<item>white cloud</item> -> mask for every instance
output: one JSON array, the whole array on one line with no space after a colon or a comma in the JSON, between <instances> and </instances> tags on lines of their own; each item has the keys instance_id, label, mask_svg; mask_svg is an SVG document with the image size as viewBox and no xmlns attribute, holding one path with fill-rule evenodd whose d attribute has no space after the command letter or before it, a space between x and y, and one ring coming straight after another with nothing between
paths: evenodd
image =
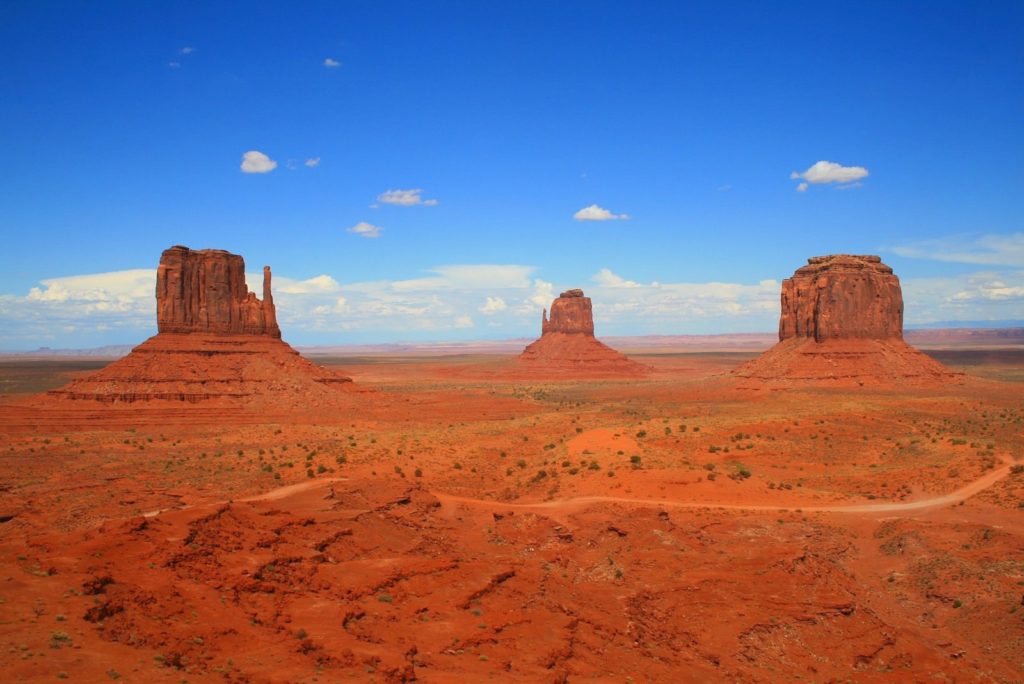
<instances>
[{"instance_id":1,"label":"white cloud","mask_svg":"<svg viewBox=\"0 0 1024 684\"><path fill-rule=\"evenodd\" d=\"M377 196L377 203L401 206L413 206L417 205L434 206L438 205L438 200L434 199L428 199L424 200L422 197L423 189L416 188L404 190L400 189L390 189L382 193Z\"/></svg>"},{"instance_id":2,"label":"white cloud","mask_svg":"<svg viewBox=\"0 0 1024 684\"><path fill-rule=\"evenodd\" d=\"M1024 266L1024 232L1001 234L965 234L912 242L887 249L901 257L949 262L989 265Z\"/></svg>"},{"instance_id":3,"label":"white cloud","mask_svg":"<svg viewBox=\"0 0 1024 684\"><path fill-rule=\"evenodd\" d=\"M323 66L330 68L337 68L341 67L341 62L334 59L330 57L326 57L323 62Z\"/></svg>"},{"instance_id":4,"label":"white cloud","mask_svg":"<svg viewBox=\"0 0 1024 684\"><path fill-rule=\"evenodd\" d=\"M319 166L321 158L319 157L312 157L308 158L304 161L304 165L309 168L315 168Z\"/></svg>"},{"instance_id":5,"label":"white cloud","mask_svg":"<svg viewBox=\"0 0 1024 684\"><path fill-rule=\"evenodd\" d=\"M797 187L797 192L805 192L811 184L829 184L833 183L846 184L840 186L843 190L861 186L856 182L868 176L869 172L866 168L859 166L844 166L834 162L821 160L817 162L801 174L795 171L790 174L790 178L794 180L804 180Z\"/></svg>"},{"instance_id":6,"label":"white cloud","mask_svg":"<svg viewBox=\"0 0 1024 684\"><path fill-rule=\"evenodd\" d=\"M485 304L478 309L482 313L485 315L493 315L505 310L508 308L507 303L500 297L492 297L488 296L486 299Z\"/></svg>"},{"instance_id":7,"label":"white cloud","mask_svg":"<svg viewBox=\"0 0 1024 684\"><path fill-rule=\"evenodd\" d=\"M177 61L171 61L169 62L168 63L168 67L177 69L181 67L181 63Z\"/></svg>"},{"instance_id":8,"label":"white cloud","mask_svg":"<svg viewBox=\"0 0 1024 684\"><path fill-rule=\"evenodd\" d=\"M179 52L183 55L187 55L191 54L195 52L195 48L190 46L186 46L181 48Z\"/></svg>"},{"instance_id":9,"label":"white cloud","mask_svg":"<svg viewBox=\"0 0 1024 684\"><path fill-rule=\"evenodd\" d=\"M525 311L539 311L543 308L549 307L555 296L554 291L554 284L540 279L533 280L533 293L524 301Z\"/></svg>"},{"instance_id":10,"label":"white cloud","mask_svg":"<svg viewBox=\"0 0 1024 684\"><path fill-rule=\"evenodd\" d=\"M592 277L592 280L600 286L608 287L623 288L640 287L640 284L634 281L624 279L611 271L610 269L604 268Z\"/></svg>"},{"instance_id":11,"label":"white cloud","mask_svg":"<svg viewBox=\"0 0 1024 684\"><path fill-rule=\"evenodd\" d=\"M299 294L322 293L332 293L340 290L340 285L334 278L324 274L304 280L294 280L284 277L274 276L273 287L275 293ZM254 273L251 279L247 274L247 282L259 283L262 288L262 273L257 278ZM257 291L254 287L250 286L250 290Z\"/></svg>"},{"instance_id":12,"label":"white cloud","mask_svg":"<svg viewBox=\"0 0 1024 684\"><path fill-rule=\"evenodd\" d=\"M908 324L921 324L952 321L984 321L1017 320L1024 318L1024 270L984 271L945 277L917 278L901 278L904 298L905 319Z\"/></svg>"},{"instance_id":13,"label":"white cloud","mask_svg":"<svg viewBox=\"0 0 1024 684\"><path fill-rule=\"evenodd\" d=\"M592 204L579 210L574 214L573 218L578 221L595 221L618 220L627 220L631 217L627 214L615 214L606 209L601 207L596 204Z\"/></svg>"},{"instance_id":14,"label":"white cloud","mask_svg":"<svg viewBox=\"0 0 1024 684\"><path fill-rule=\"evenodd\" d=\"M272 172L278 166L277 162L271 159L265 154L255 150L244 152L240 168L243 172L249 174L259 173L259 174Z\"/></svg>"},{"instance_id":15,"label":"white cloud","mask_svg":"<svg viewBox=\"0 0 1024 684\"><path fill-rule=\"evenodd\" d=\"M365 238L376 238L380 237L383 228L363 221L346 230Z\"/></svg>"},{"instance_id":16,"label":"white cloud","mask_svg":"<svg viewBox=\"0 0 1024 684\"><path fill-rule=\"evenodd\" d=\"M456 318L454 323L454 327L458 329L472 328L475 325L472 319L469 315L461 315Z\"/></svg>"}]
</instances>

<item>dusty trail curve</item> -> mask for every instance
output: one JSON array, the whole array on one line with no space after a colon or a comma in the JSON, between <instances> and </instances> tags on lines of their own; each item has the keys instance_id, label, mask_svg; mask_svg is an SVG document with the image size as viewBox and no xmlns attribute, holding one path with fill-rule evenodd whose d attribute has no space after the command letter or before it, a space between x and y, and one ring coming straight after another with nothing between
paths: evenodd
<instances>
[{"instance_id":1,"label":"dusty trail curve","mask_svg":"<svg viewBox=\"0 0 1024 684\"><path fill-rule=\"evenodd\" d=\"M717 502L652 499L596 495L529 503L500 502L435 492L430 492L444 505L459 504L497 510L526 510L566 512L577 511L594 504L609 503L677 508L710 508L743 511L791 511L857 514L862 513L894 513L920 511L954 505L988 488L1009 474L1012 465L1007 463L963 487L947 494L909 502L896 502L844 505L804 505L797 503L785 505L734 504ZM323 488L348 478L330 478L321 480L313 480L285 486L257 495L233 500L239 502L249 502L279 500L313 489ZM181 507L160 509L144 513L143 517L153 517L167 511L178 511L213 505L220 505L228 502L213 502Z\"/></svg>"},{"instance_id":2,"label":"dusty trail curve","mask_svg":"<svg viewBox=\"0 0 1024 684\"><path fill-rule=\"evenodd\" d=\"M679 508L711 508L743 511L791 511L839 513L886 513L918 511L956 504L982 491L1009 474L1011 465L1007 464L948 494L910 502L821 506L796 504L784 505L761 505L632 498L611 496L586 496L532 503L506 503L445 494L433 493L444 504L459 504L483 506L495 509L524 510L555 510L563 512L578 510L597 503L612 503Z\"/></svg>"}]
</instances>

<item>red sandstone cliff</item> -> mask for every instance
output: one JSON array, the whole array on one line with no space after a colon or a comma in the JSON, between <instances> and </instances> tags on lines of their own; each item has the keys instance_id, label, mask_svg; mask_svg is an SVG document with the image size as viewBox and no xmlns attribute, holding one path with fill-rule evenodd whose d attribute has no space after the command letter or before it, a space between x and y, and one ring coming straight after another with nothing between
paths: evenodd
<instances>
[{"instance_id":1,"label":"red sandstone cliff","mask_svg":"<svg viewBox=\"0 0 1024 684\"><path fill-rule=\"evenodd\" d=\"M92 400L104 403L125 403L159 400L193 403L215 400L264 402L275 408L298 408L328 403L337 398L336 387L350 383L351 379L309 362L282 340L272 296L270 267L264 267L263 300L247 290L246 283L243 257L220 250L194 250L177 245L163 252L158 270L156 293L158 333L133 349L131 353L94 374L76 380L48 394L66 400Z\"/></svg>"},{"instance_id":2,"label":"red sandstone cliff","mask_svg":"<svg viewBox=\"0 0 1024 684\"><path fill-rule=\"evenodd\" d=\"M242 257L222 250L193 250L179 245L163 251L158 269L156 290L158 331L162 333L199 333L263 335L281 338L271 291L271 272L269 266L264 266L263 300L258 299L254 293L249 292L245 280L245 265Z\"/></svg>"},{"instance_id":3,"label":"red sandstone cliff","mask_svg":"<svg viewBox=\"0 0 1024 684\"><path fill-rule=\"evenodd\" d=\"M591 298L585 297L581 289L573 289L562 293L551 305L551 315L549 320L546 308L542 316L542 334L558 332L562 333L594 335L594 328Z\"/></svg>"},{"instance_id":4,"label":"red sandstone cliff","mask_svg":"<svg viewBox=\"0 0 1024 684\"><path fill-rule=\"evenodd\" d=\"M782 282L779 340L795 337L812 338L819 342L829 339L902 339L903 304L900 283L890 267L882 263L879 256L831 255L810 258L807 265L797 270L792 277Z\"/></svg>"},{"instance_id":5,"label":"red sandstone cliff","mask_svg":"<svg viewBox=\"0 0 1024 684\"><path fill-rule=\"evenodd\" d=\"M592 301L579 289L573 289L562 293L551 305L549 319L547 309L542 315L542 334L541 338L527 346L517 359L526 367L549 372L591 373L598 375L637 375L647 370L645 366L630 360L620 353L597 340L594 335Z\"/></svg>"},{"instance_id":6,"label":"red sandstone cliff","mask_svg":"<svg viewBox=\"0 0 1024 684\"><path fill-rule=\"evenodd\" d=\"M940 363L904 342L902 334L903 302L900 284L892 270L877 256L831 255L813 258L782 283L779 343L757 358L737 368L733 374L755 385L806 382L857 385L883 385L892 383L933 384L962 380L962 375L949 370Z\"/></svg>"}]
</instances>

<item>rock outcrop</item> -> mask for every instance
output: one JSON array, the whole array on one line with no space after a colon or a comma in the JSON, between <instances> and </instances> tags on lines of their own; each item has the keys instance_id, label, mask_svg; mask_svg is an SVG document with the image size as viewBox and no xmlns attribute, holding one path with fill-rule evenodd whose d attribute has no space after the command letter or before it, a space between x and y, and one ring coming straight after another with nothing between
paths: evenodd
<instances>
[{"instance_id":1,"label":"rock outcrop","mask_svg":"<svg viewBox=\"0 0 1024 684\"><path fill-rule=\"evenodd\" d=\"M586 297L581 289L572 289L562 293L551 305L551 315L549 320L546 308L542 315L542 335L550 333L583 334L594 337L594 330L592 304L590 298Z\"/></svg>"},{"instance_id":2,"label":"rock outcrop","mask_svg":"<svg viewBox=\"0 0 1024 684\"><path fill-rule=\"evenodd\" d=\"M573 289L562 293L551 305L549 318L547 309L542 313L542 334L541 338L527 346L518 358L522 368L549 373L569 373L601 376L608 375L639 375L648 370L645 366L630 360L619 352L598 341L594 335L592 301L579 289Z\"/></svg>"},{"instance_id":3,"label":"rock outcrop","mask_svg":"<svg viewBox=\"0 0 1024 684\"><path fill-rule=\"evenodd\" d=\"M156 294L158 333L133 349L131 353L99 371L48 393L63 400L89 400L108 404L160 400L191 403L225 400L235 403L269 402L276 408L311 406L330 402L339 387L351 383L351 379L302 358L290 345L282 341L271 291L271 269L265 266L262 301L246 289L243 257L220 250L193 250L177 245L163 252L157 276Z\"/></svg>"},{"instance_id":4,"label":"rock outcrop","mask_svg":"<svg viewBox=\"0 0 1024 684\"><path fill-rule=\"evenodd\" d=\"M242 257L223 250L192 250L183 246L175 246L163 252L157 272L156 294L158 332L163 333L197 333L264 335L281 338L271 291L271 271L269 266L264 266L263 299L248 291L245 279L245 265Z\"/></svg>"},{"instance_id":5,"label":"rock outcrop","mask_svg":"<svg viewBox=\"0 0 1024 684\"><path fill-rule=\"evenodd\" d=\"M831 339L902 339L903 303L900 284L892 269L883 263L878 256L844 255L831 255L808 258L808 265L802 267L782 283L779 340L796 337L811 338L819 342Z\"/></svg>"},{"instance_id":6,"label":"rock outcrop","mask_svg":"<svg viewBox=\"0 0 1024 684\"><path fill-rule=\"evenodd\" d=\"M830 255L813 258L782 283L779 343L757 358L732 372L748 386L779 385L806 382L841 385L936 384L963 380L961 376L906 343L902 335L903 301L899 279L878 256Z\"/></svg>"}]
</instances>

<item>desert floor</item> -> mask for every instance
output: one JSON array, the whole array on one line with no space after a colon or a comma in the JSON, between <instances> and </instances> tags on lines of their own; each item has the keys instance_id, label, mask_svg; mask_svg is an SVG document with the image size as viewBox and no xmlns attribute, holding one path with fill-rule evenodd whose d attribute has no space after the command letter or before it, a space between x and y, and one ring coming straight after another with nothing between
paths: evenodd
<instances>
[{"instance_id":1,"label":"desert floor","mask_svg":"<svg viewBox=\"0 0 1024 684\"><path fill-rule=\"evenodd\" d=\"M240 407L228 404L49 402L35 394L103 365L95 360L0 361L0 670L3 680L384 682L1022 681L1024 664L1024 351L945 350L934 355L968 379L942 387L737 389L727 372L753 353L668 353L631 356L653 368L643 379L546 378L520 374L506 355L317 357L356 380L337 406L282 412L272 401Z\"/></svg>"}]
</instances>

